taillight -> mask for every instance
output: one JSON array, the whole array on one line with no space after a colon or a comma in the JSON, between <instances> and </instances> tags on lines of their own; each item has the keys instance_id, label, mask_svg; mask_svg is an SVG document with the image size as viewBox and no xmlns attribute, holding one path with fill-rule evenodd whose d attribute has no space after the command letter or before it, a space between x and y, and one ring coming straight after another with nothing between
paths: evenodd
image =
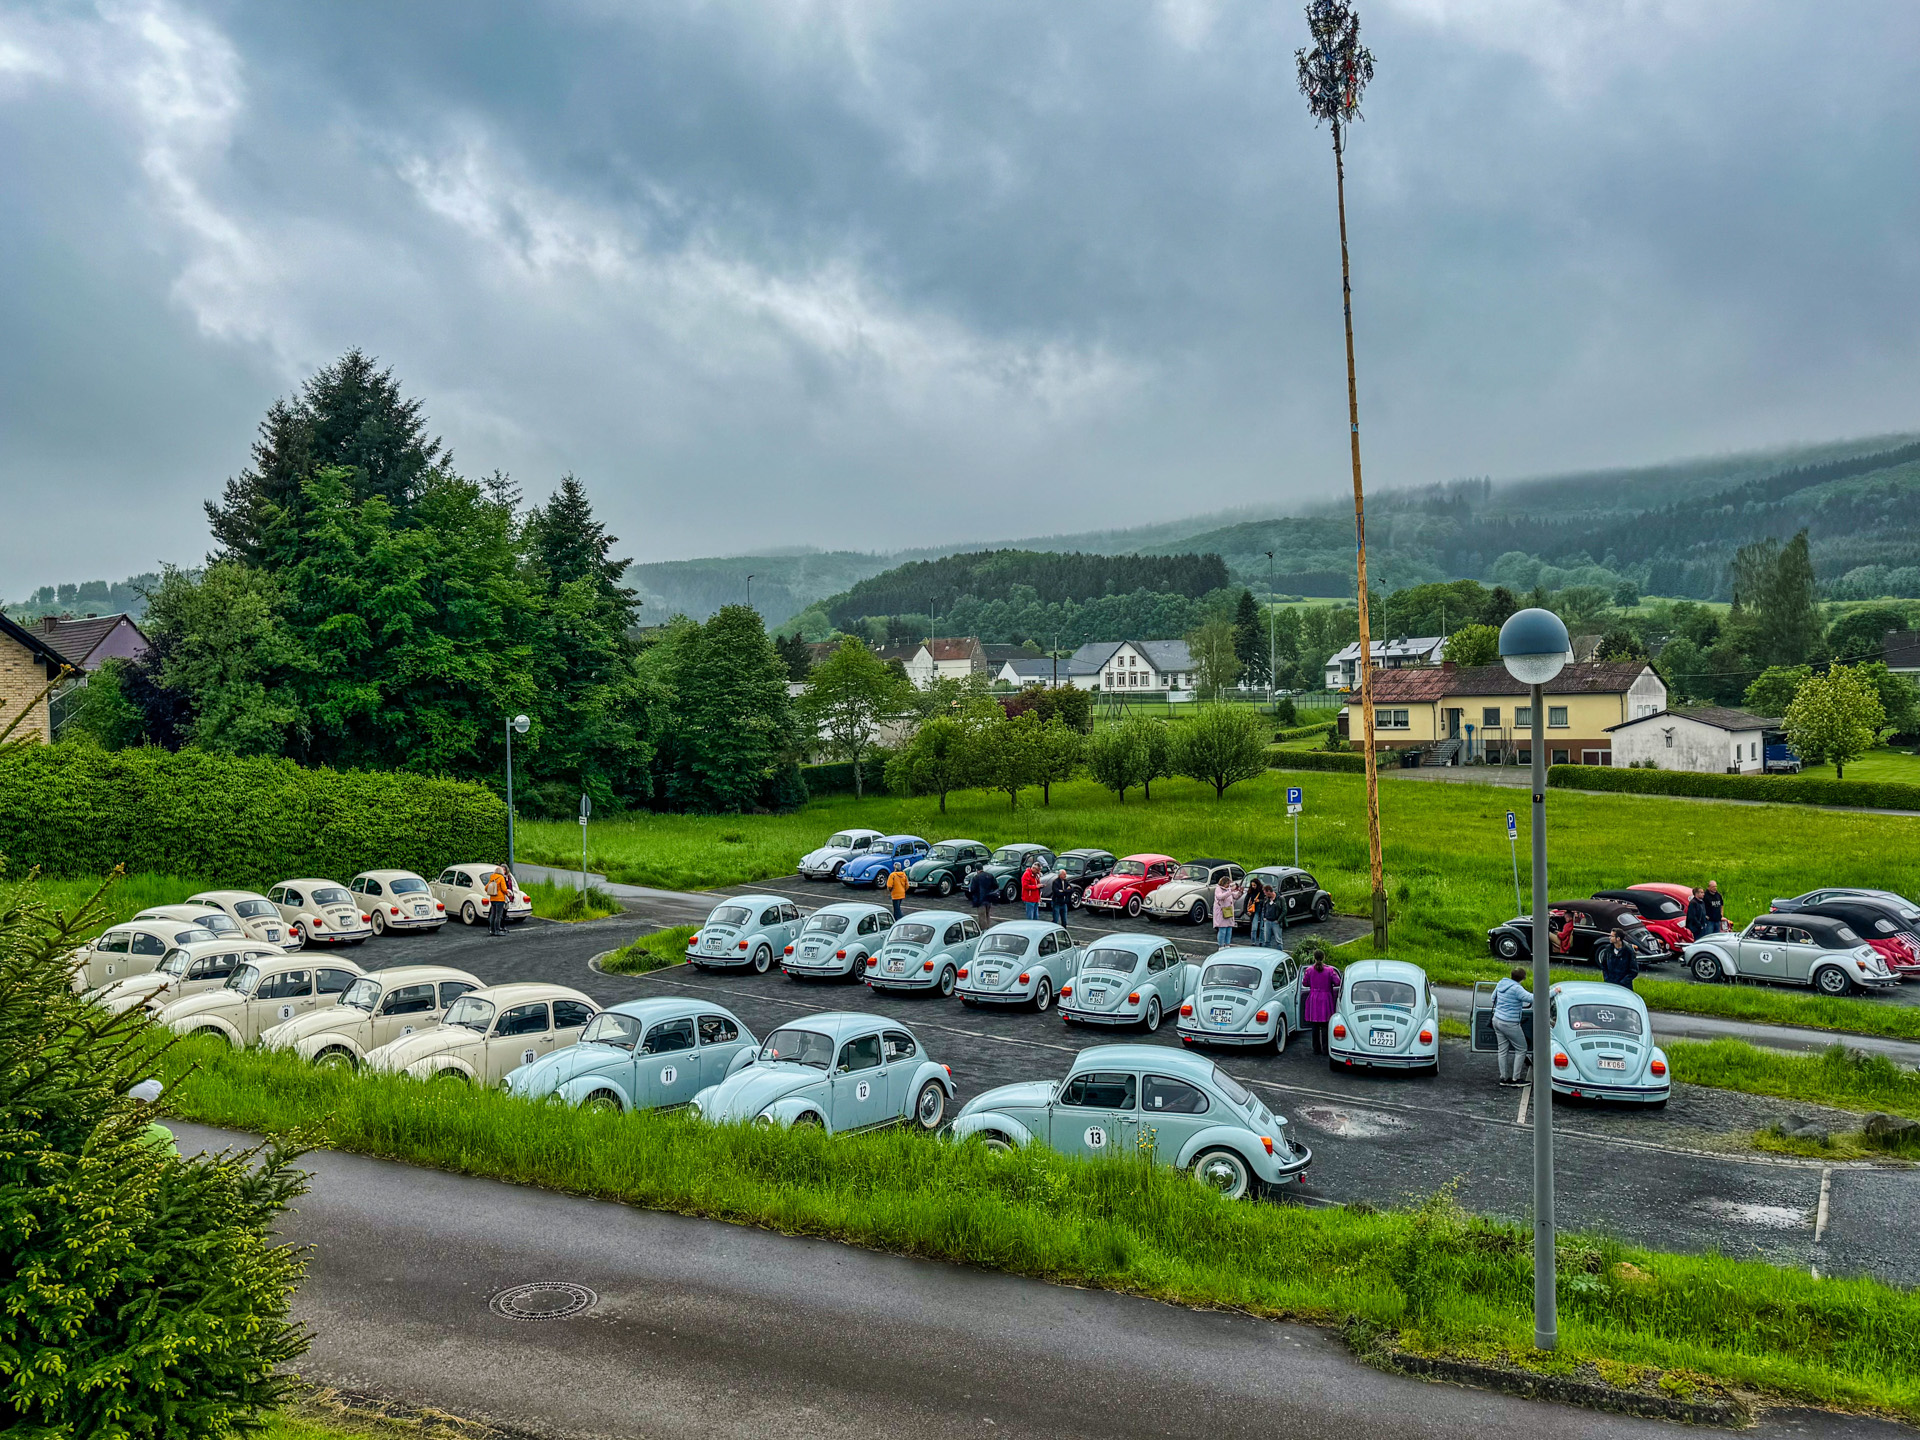
<instances>
[{"instance_id":1,"label":"taillight","mask_svg":"<svg viewBox=\"0 0 1920 1440\"><path fill-rule=\"evenodd\" d=\"M866 959L865 964L867 968L875 968L878 964L878 956L869 955Z\"/></svg>"},{"instance_id":2,"label":"taillight","mask_svg":"<svg viewBox=\"0 0 1920 1440\"><path fill-rule=\"evenodd\" d=\"M1265 1024L1269 1018L1269 1012L1265 1009L1260 1009L1256 1014L1255 1019L1257 1023ZM1183 1013L1190 1013L1191 1007L1183 1007Z\"/></svg>"},{"instance_id":3,"label":"taillight","mask_svg":"<svg viewBox=\"0 0 1920 1440\"><path fill-rule=\"evenodd\" d=\"M923 962L923 971L930 973L935 969L934 961L928 960ZM871 961L869 963L875 963Z\"/></svg>"},{"instance_id":4,"label":"taillight","mask_svg":"<svg viewBox=\"0 0 1920 1440\"><path fill-rule=\"evenodd\" d=\"M1023 984L1029 983L1030 979L1030 973L1022 972L1018 977L1018 983Z\"/></svg>"},{"instance_id":5,"label":"taillight","mask_svg":"<svg viewBox=\"0 0 1920 1440\"><path fill-rule=\"evenodd\" d=\"M696 932L690 936L688 942L689 946L693 946L699 943L701 938L700 934Z\"/></svg>"},{"instance_id":6,"label":"taillight","mask_svg":"<svg viewBox=\"0 0 1920 1440\"><path fill-rule=\"evenodd\" d=\"M784 947L784 955L792 955L794 952L794 948L791 944Z\"/></svg>"},{"instance_id":7,"label":"taillight","mask_svg":"<svg viewBox=\"0 0 1920 1440\"><path fill-rule=\"evenodd\" d=\"M312 918L312 928L317 929L325 929L325 923L322 918L317 916Z\"/></svg>"},{"instance_id":8,"label":"taillight","mask_svg":"<svg viewBox=\"0 0 1920 1440\"><path fill-rule=\"evenodd\" d=\"M1193 1006L1188 1003L1183 1003L1180 1008L1180 1014L1184 1017L1191 1017L1193 1013Z\"/></svg>"},{"instance_id":9,"label":"taillight","mask_svg":"<svg viewBox=\"0 0 1920 1440\"><path fill-rule=\"evenodd\" d=\"M1565 1068L1570 1064L1568 1056L1563 1052L1556 1051L1553 1057L1552 1063L1557 1068Z\"/></svg>"},{"instance_id":10,"label":"taillight","mask_svg":"<svg viewBox=\"0 0 1920 1440\"><path fill-rule=\"evenodd\" d=\"M847 951L843 949L836 951L836 958L841 959L847 958Z\"/></svg>"},{"instance_id":11,"label":"taillight","mask_svg":"<svg viewBox=\"0 0 1920 1440\"><path fill-rule=\"evenodd\" d=\"M370 923L371 915L362 912L360 919L362 923ZM396 909L395 911L396 915L398 912Z\"/></svg>"},{"instance_id":12,"label":"taillight","mask_svg":"<svg viewBox=\"0 0 1920 1440\"><path fill-rule=\"evenodd\" d=\"M967 978L969 973L968 967L961 967L957 972L957 978L963 980Z\"/></svg>"},{"instance_id":13,"label":"taillight","mask_svg":"<svg viewBox=\"0 0 1920 1440\"><path fill-rule=\"evenodd\" d=\"M1337 1038L1345 1038L1347 1033L1346 1027L1341 1023L1335 1023L1332 1029L1332 1034Z\"/></svg>"},{"instance_id":14,"label":"taillight","mask_svg":"<svg viewBox=\"0 0 1920 1440\"><path fill-rule=\"evenodd\" d=\"M1430 1029L1422 1029L1419 1033L1418 1039L1421 1044L1430 1044L1433 1040L1433 1035Z\"/></svg>"},{"instance_id":15,"label":"taillight","mask_svg":"<svg viewBox=\"0 0 1920 1440\"><path fill-rule=\"evenodd\" d=\"M1271 1156L1274 1152L1274 1143L1271 1137L1262 1135L1261 1140L1266 1152Z\"/></svg>"},{"instance_id":16,"label":"taillight","mask_svg":"<svg viewBox=\"0 0 1920 1440\"><path fill-rule=\"evenodd\" d=\"M1062 986L1060 992L1060 997L1064 1000L1072 995L1073 988L1070 982Z\"/></svg>"},{"instance_id":17,"label":"taillight","mask_svg":"<svg viewBox=\"0 0 1920 1440\"><path fill-rule=\"evenodd\" d=\"M1129 994L1128 1003L1137 1005L1140 1001L1139 993L1137 991Z\"/></svg>"},{"instance_id":18,"label":"taillight","mask_svg":"<svg viewBox=\"0 0 1920 1440\"><path fill-rule=\"evenodd\" d=\"M392 915L398 916L401 912L397 906L390 906L389 908Z\"/></svg>"},{"instance_id":19,"label":"taillight","mask_svg":"<svg viewBox=\"0 0 1920 1440\"><path fill-rule=\"evenodd\" d=\"M749 942L745 940L738 941L738 949L745 950L749 948Z\"/></svg>"},{"instance_id":20,"label":"taillight","mask_svg":"<svg viewBox=\"0 0 1920 1440\"><path fill-rule=\"evenodd\" d=\"M1658 1059L1654 1059L1651 1064L1651 1069L1652 1073L1658 1076L1664 1076L1667 1072L1667 1067L1665 1061Z\"/></svg>"},{"instance_id":21,"label":"taillight","mask_svg":"<svg viewBox=\"0 0 1920 1440\"><path fill-rule=\"evenodd\" d=\"M435 910L443 912L445 911L445 904L440 902L435 902Z\"/></svg>"}]
</instances>

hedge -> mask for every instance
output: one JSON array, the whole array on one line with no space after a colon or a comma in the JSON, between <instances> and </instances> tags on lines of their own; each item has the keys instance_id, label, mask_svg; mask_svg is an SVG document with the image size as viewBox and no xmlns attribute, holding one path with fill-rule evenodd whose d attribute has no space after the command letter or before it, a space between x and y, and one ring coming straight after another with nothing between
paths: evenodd
<instances>
[{"instance_id":1,"label":"hedge","mask_svg":"<svg viewBox=\"0 0 1920 1440\"><path fill-rule=\"evenodd\" d=\"M1276 730L1273 737L1275 743L1282 743L1324 734L1336 722L1330 721L1322 721L1315 724L1304 725Z\"/></svg>"},{"instance_id":2,"label":"hedge","mask_svg":"<svg viewBox=\"0 0 1920 1440\"><path fill-rule=\"evenodd\" d=\"M112 751L62 745L26 747L0 756L0 850L14 874L34 865L53 876L99 876L114 867L203 878L210 883L259 888L293 877L318 876L342 881L365 868L406 868L430 875L455 862L505 859L505 806L497 796L478 784L400 773L305 769L290 761L149 748Z\"/></svg>"},{"instance_id":3,"label":"hedge","mask_svg":"<svg viewBox=\"0 0 1920 1440\"><path fill-rule=\"evenodd\" d=\"M1309 770L1360 773L1365 770L1365 757L1363 753L1316 750L1290 750L1269 751L1269 768L1285 770Z\"/></svg>"},{"instance_id":4,"label":"hedge","mask_svg":"<svg viewBox=\"0 0 1920 1440\"><path fill-rule=\"evenodd\" d=\"M812 799L839 794L853 794L855 790L853 766L850 760L803 765L798 768L805 785L807 798ZM862 790L867 795L887 794L885 771L887 763L895 751L877 747L869 751L861 763Z\"/></svg>"},{"instance_id":5,"label":"hedge","mask_svg":"<svg viewBox=\"0 0 1920 1440\"><path fill-rule=\"evenodd\" d=\"M1548 783L1551 787L1601 791L1740 799L1777 803L1830 805L1920 811L1920 783L1849 781L1797 776L1735 775L1583 765L1555 765L1548 768Z\"/></svg>"}]
</instances>

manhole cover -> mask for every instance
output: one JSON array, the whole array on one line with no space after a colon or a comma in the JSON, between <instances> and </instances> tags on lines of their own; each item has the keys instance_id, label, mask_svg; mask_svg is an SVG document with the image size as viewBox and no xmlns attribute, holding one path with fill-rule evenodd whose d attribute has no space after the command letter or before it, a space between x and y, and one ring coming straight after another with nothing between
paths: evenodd
<instances>
[{"instance_id":1,"label":"manhole cover","mask_svg":"<svg viewBox=\"0 0 1920 1440\"><path fill-rule=\"evenodd\" d=\"M538 1321L562 1319L584 1311L597 1302L597 1294L586 1287L567 1282L537 1282L504 1290L492 1298L489 1308L503 1317L517 1320Z\"/></svg>"}]
</instances>

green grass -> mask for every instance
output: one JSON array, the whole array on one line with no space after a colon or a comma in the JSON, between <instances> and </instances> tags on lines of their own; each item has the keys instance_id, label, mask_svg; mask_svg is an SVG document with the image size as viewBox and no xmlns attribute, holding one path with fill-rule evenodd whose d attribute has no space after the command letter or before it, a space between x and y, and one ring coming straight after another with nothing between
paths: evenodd
<instances>
[{"instance_id":1,"label":"green grass","mask_svg":"<svg viewBox=\"0 0 1920 1440\"><path fill-rule=\"evenodd\" d=\"M584 892L576 885L550 881L539 881L525 887L532 901L533 914L537 917L566 922L576 922L594 920L620 913L624 908L619 901L599 888L590 885Z\"/></svg>"},{"instance_id":2,"label":"green grass","mask_svg":"<svg viewBox=\"0 0 1920 1440\"><path fill-rule=\"evenodd\" d=\"M1787 1098L1806 1103L1857 1111L1881 1111L1920 1119L1920 1074L1900 1067L1883 1056L1871 1056L1836 1045L1816 1056L1795 1056L1762 1049L1738 1040L1724 1039L1711 1042L1672 1042L1664 1046L1675 1081Z\"/></svg>"},{"instance_id":3,"label":"green grass","mask_svg":"<svg viewBox=\"0 0 1920 1440\"><path fill-rule=\"evenodd\" d=\"M1920 756L1909 751L1879 747L1846 764L1842 781L1920 783ZM1831 780L1835 778L1832 765L1807 767L1803 773L1809 777Z\"/></svg>"},{"instance_id":4,"label":"green grass","mask_svg":"<svg viewBox=\"0 0 1920 1440\"><path fill-rule=\"evenodd\" d=\"M950 795L945 816L932 798L833 796L784 815L726 816L652 815L594 823L589 832L590 866L620 881L695 890L792 874L798 858L838 828L859 825L939 839L962 836L993 844L1026 838L1055 845L1232 857L1251 865L1292 860L1291 833L1283 801L1287 784L1304 786L1300 857L1347 914L1365 913L1369 891L1363 776L1273 772L1235 786L1218 802L1209 789L1187 780L1160 780L1149 802L1134 791L1124 805L1089 780L1055 787L1050 807L1032 790L1013 813L1004 798L971 791ZM1547 803L1552 894L1570 897L1641 881L1719 882L1736 922L1762 911L1772 897L1796 894L1819 882L1901 890L1920 866L1920 818L1858 815L1794 806L1724 806L1668 797L1555 792ZM1392 954L1423 964L1442 983L1494 978L1505 968L1486 953L1485 930L1515 914L1513 875L1503 820L1508 808L1521 812L1520 853L1527 854L1525 793L1503 787L1408 782L1381 786L1386 878L1393 918ZM1640 991L1655 1008L1920 1040L1920 1008L1744 986L1701 986L1648 978ZM569 864L565 849L579 843L575 824L525 823L518 833L528 856Z\"/></svg>"},{"instance_id":5,"label":"green grass","mask_svg":"<svg viewBox=\"0 0 1920 1440\"><path fill-rule=\"evenodd\" d=\"M1361 1211L1224 1201L1171 1171L1128 1156L1090 1163L1036 1150L1004 1157L905 1131L838 1137L746 1126L709 1128L683 1117L589 1113L513 1100L503 1093L318 1071L289 1057L181 1044L163 1057L169 1104L184 1118L256 1132L320 1126L336 1148L624 1202L1200 1306L1394 1328L1409 1349L1471 1355L1530 1355L1531 1264L1524 1231L1464 1215L1444 1194L1415 1211ZM1920 1419L1920 1295L1870 1280L1826 1280L1760 1263L1649 1252L1602 1237L1562 1235L1559 1247L1561 1351L1545 1363L1657 1367L1683 1385L1690 1377L1823 1404L1878 1408Z\"/></svg>"},{"instance_id":6,"label":"green grass","mask_svg":"<svg viewBox=\"0 0 1920 1440\"><path fill-rule=\"evenodd\" d=\"M216 881L146 873L138 873L120 877L113 883L103 901L103 920L98 928L102 929L130 918L144 909L161 905L184 903L190 895L224 887ZM56 910L69 913L78 909L99 890L102 882L96 879L60 879L41 877L35 881L37 898ZM8 877L16 880L25 878L23 872Z\"/></svg>"},{"instance_id":7,"label":"green grass","mask_svg":"<svg viewBox=\"0 0 1920 1440\"><path fill-rule=\"evenodd\" d=\"M604 972L621 974L642 974L684 961L688 940L699 927L688 925L667 928L641 937L622 949L606 957L601 963Z\"/></svg>"}]
</instances>

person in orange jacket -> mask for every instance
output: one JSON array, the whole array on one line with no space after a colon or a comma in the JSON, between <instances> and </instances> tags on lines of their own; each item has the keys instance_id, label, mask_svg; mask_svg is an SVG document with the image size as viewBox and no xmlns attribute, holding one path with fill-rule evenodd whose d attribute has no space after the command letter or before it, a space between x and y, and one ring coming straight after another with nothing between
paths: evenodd
<instances>
[{"instance_id":1,"label":"person in orange jacket","mask_svg":"<svg viewBox=\"0 0 1920 1440\"><path fill-rule=\"evenodd\" d=\"M887 878L886 887L891 897L894 920L900 919L902 915L902 903L909 889L908 877L904 868L894 868Z\"/></svg>"},{"instance_id":2,"label":"person in orange jacket","mask_svg":"<svg viewBox=\"0 0 1920 1440\"><path fill-rule=\"evenodd\" d=\"M489 936L505 935L508 904L513 888L513 882L504 865L498 865L485 877L484 890L488 902Z\"/></svg>"}]
</instances>

